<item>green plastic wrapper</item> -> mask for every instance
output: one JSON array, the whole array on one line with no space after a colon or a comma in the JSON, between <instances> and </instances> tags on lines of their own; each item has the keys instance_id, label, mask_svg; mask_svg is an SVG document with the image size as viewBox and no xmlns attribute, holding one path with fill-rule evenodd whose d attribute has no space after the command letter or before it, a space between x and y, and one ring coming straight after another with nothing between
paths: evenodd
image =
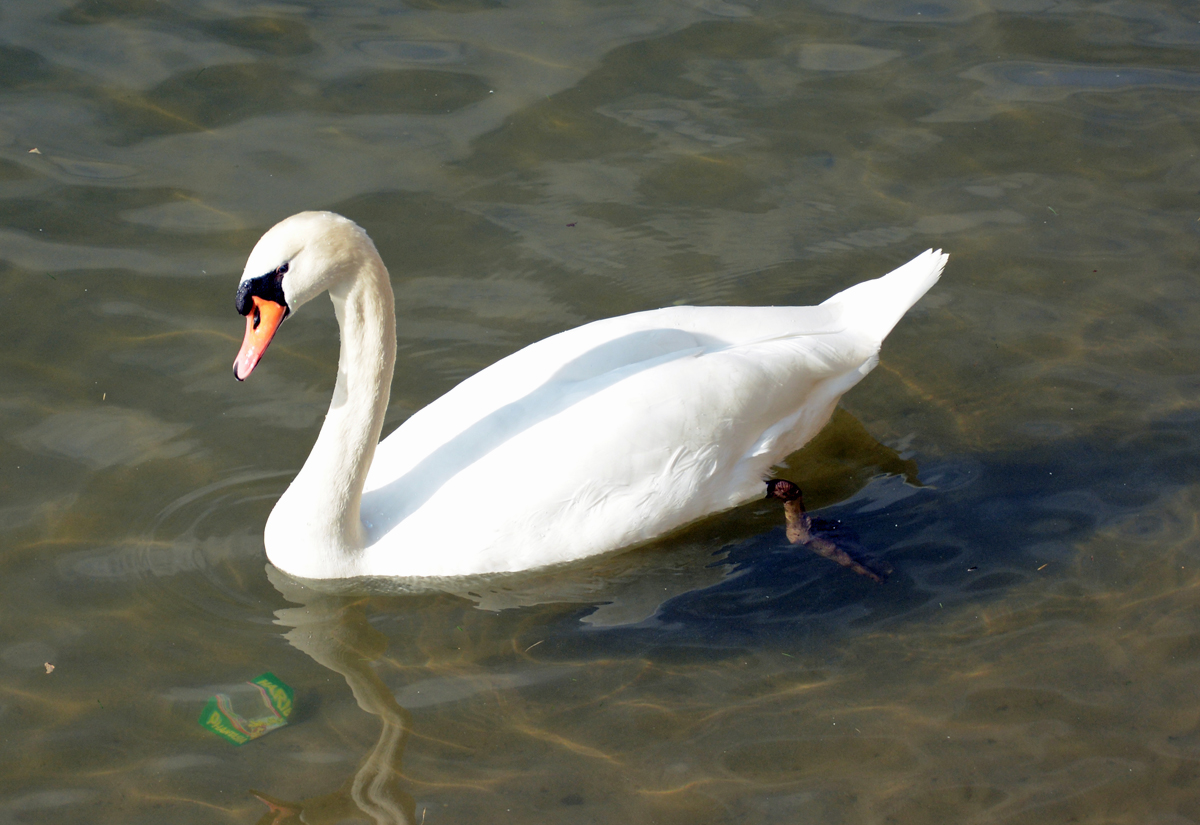
<instances>
[{"instance_id":1,"label":"green plastic wrapper","mask_svg":"<svg viewBox=\"0 0 1200 825\"><path fill-rule=\"evenodd\" d=\"M238 691L236 696L219 692L207 702L198 721L201 726L234 744L239 746L287 724L293 705L293 690L272 673L267 672L246 683L251 689Z\"/></svg>"}]
</instances>

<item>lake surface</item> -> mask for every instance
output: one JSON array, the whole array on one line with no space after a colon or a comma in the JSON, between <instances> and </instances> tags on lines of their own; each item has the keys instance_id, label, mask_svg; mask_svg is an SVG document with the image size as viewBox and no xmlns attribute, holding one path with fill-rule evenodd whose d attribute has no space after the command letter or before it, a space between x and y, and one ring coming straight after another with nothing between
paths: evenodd
<instances>
[{"instance_id":1,"label":"lake surface","mask_svg":"<svg viewBox=\"0 0 1200 825\"><path fill-rule=\"evenodd\" d=\"M15 0L0 9L0 716L0 823L35 823L1182 823L1200 821L1200 255L1200 18L1189 4L999 2L436 0L322 3ZM406 594L384 586L310 590L265 565L262 524L314 441L334 383L338 333L328 301L313 302L288 323L250 382L229 375L244 325L232 301L245 256L266 227L301 209L336 209L368 229L392 271L401 346L386 431L467 376L532 341L595 318L672 304L809 304L937 246L952 253L943 279L887 339L880 367L847 396L828 430L780 472L802 483L823 532L895 570L881 586L786 543L780 509L755 502L633 551L553 571ZM296 690L292 724L238 749L196 724L207 698L269 670ZM443 542L472 542L468 511Z\"/></svg>"}]
</instances>

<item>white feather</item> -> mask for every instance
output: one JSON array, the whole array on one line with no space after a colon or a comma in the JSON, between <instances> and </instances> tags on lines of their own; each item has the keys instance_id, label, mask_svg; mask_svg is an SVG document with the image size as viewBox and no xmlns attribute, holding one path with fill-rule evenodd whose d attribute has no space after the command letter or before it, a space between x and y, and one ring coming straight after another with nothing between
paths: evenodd
<instances>
[{"instance_id":1,"label":"white feather","mask_svg":"<svg viewBox=\"0 0 1200 825\"><path fill-rule=\"evenodd\" d=\"M363 241L352 279L357 286L333 285L335 296L379 293L354 313L338 308L344 341L335 400L314 452L271 516L267 534L267 554L278 567L299 576L453 576L528 569L614 550L654 537L762 494L768 470L815 435L828 419L839 398L877 364L880 344L892 327L938 278L948 256L931 250L884 277L855 285L815 307L674 307L597 321L532 344L469 378L419 412L380 443L368 461L337 461L336 452L379 436L371 414L352 415L346 408L384 404L392 367L385 346L371 343L389 327L374 316L391 312L391 294L373 246L358 229ZM252 255L259 269L271 263L270 246L294 250L296 231L344 233L343 223L303 213L269 231ZM346 514L346 492L354 499L361 489L361 521ZM293 264L287 278L320 280L322 275ZM289 294L313 291L310 284L299 282ZM348 246L340 234L334 249Z\"/></svg>"}]
</instances>

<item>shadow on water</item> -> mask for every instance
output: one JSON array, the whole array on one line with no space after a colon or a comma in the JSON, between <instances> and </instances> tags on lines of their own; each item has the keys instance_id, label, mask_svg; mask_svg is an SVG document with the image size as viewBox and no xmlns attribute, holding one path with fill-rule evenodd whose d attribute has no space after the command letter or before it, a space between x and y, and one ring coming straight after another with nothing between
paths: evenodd
<instances>
[{"instance_id":1,"label":"shadow on water","mask_svg":"<svg viewBox=\"0 0 1200 825\"><path fill-rule=\"evenodd\" d=\"M727 526L719 515L666 542L624 554L640 561L641 587L625 588L620 572L589 597L579 592L579 609L544 629L540 658L600 656L639 652L652 656L713 655L747 646L803 649L806 638L819 645L844 633L864 634L922 618L952 605L990 601L1038 577L1075 578L1087 562L1076 549L1109 523L1136 515L1151 500L1200 477L1200 445L1187 416L1149 426L1137 439L1093 439L1063 442L1003 455L948 458L922 463L920 487L914 475L886 475L874 464L875 477L855 494L816 513L813 528L862 558L886 561L895 572L880 586L786 542L780 509L765 501L735 511L742 526L762 529L733 537L704 564L689 540L699 531L720 536ZM687 550L692 568L681 577L676 564L653 565L646 556L671 557L670 542ZM485 607L520 605L519 586L509 585L513 603L501 606L477 590L462 594ZM892 472L914 466L893 453ZM552 588L546 587L541 600L556 601ZM847 414L838 424L842 427L857 425ZM592 620L609 610L616 620ZM828 442L814 445L818 450L837 450Z\"/></svg>"}]
</instances>

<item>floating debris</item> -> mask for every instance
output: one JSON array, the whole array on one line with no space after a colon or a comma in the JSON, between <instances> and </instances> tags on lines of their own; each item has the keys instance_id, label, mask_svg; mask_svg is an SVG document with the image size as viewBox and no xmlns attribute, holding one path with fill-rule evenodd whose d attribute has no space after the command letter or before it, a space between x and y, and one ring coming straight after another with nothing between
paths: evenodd
<instances>
[{"instance_id":1,"label":"floating debris","mask_svg":"<svg viewBox=\"0 0 1200 825\"><path fill-rule=\"evenodd\" d=\"M55 669L55 665L45 661L44 665L46 674L52 673Z\"/></svg>"},{"instance_id":2,"label":"floating debris","mask_svg":"<svg viewBox=\"0 0 1200 825\"><path fill-rule=\"evenodd\" d=\"M200 725L236 745L241 745L285 725L292 711L294 695L292 689L271 673L267 672L247 682L254 690L238 696L236 709L235 701L229 694L218 693L208 701L198 720Z\"/></svg>"}]
</instances>

